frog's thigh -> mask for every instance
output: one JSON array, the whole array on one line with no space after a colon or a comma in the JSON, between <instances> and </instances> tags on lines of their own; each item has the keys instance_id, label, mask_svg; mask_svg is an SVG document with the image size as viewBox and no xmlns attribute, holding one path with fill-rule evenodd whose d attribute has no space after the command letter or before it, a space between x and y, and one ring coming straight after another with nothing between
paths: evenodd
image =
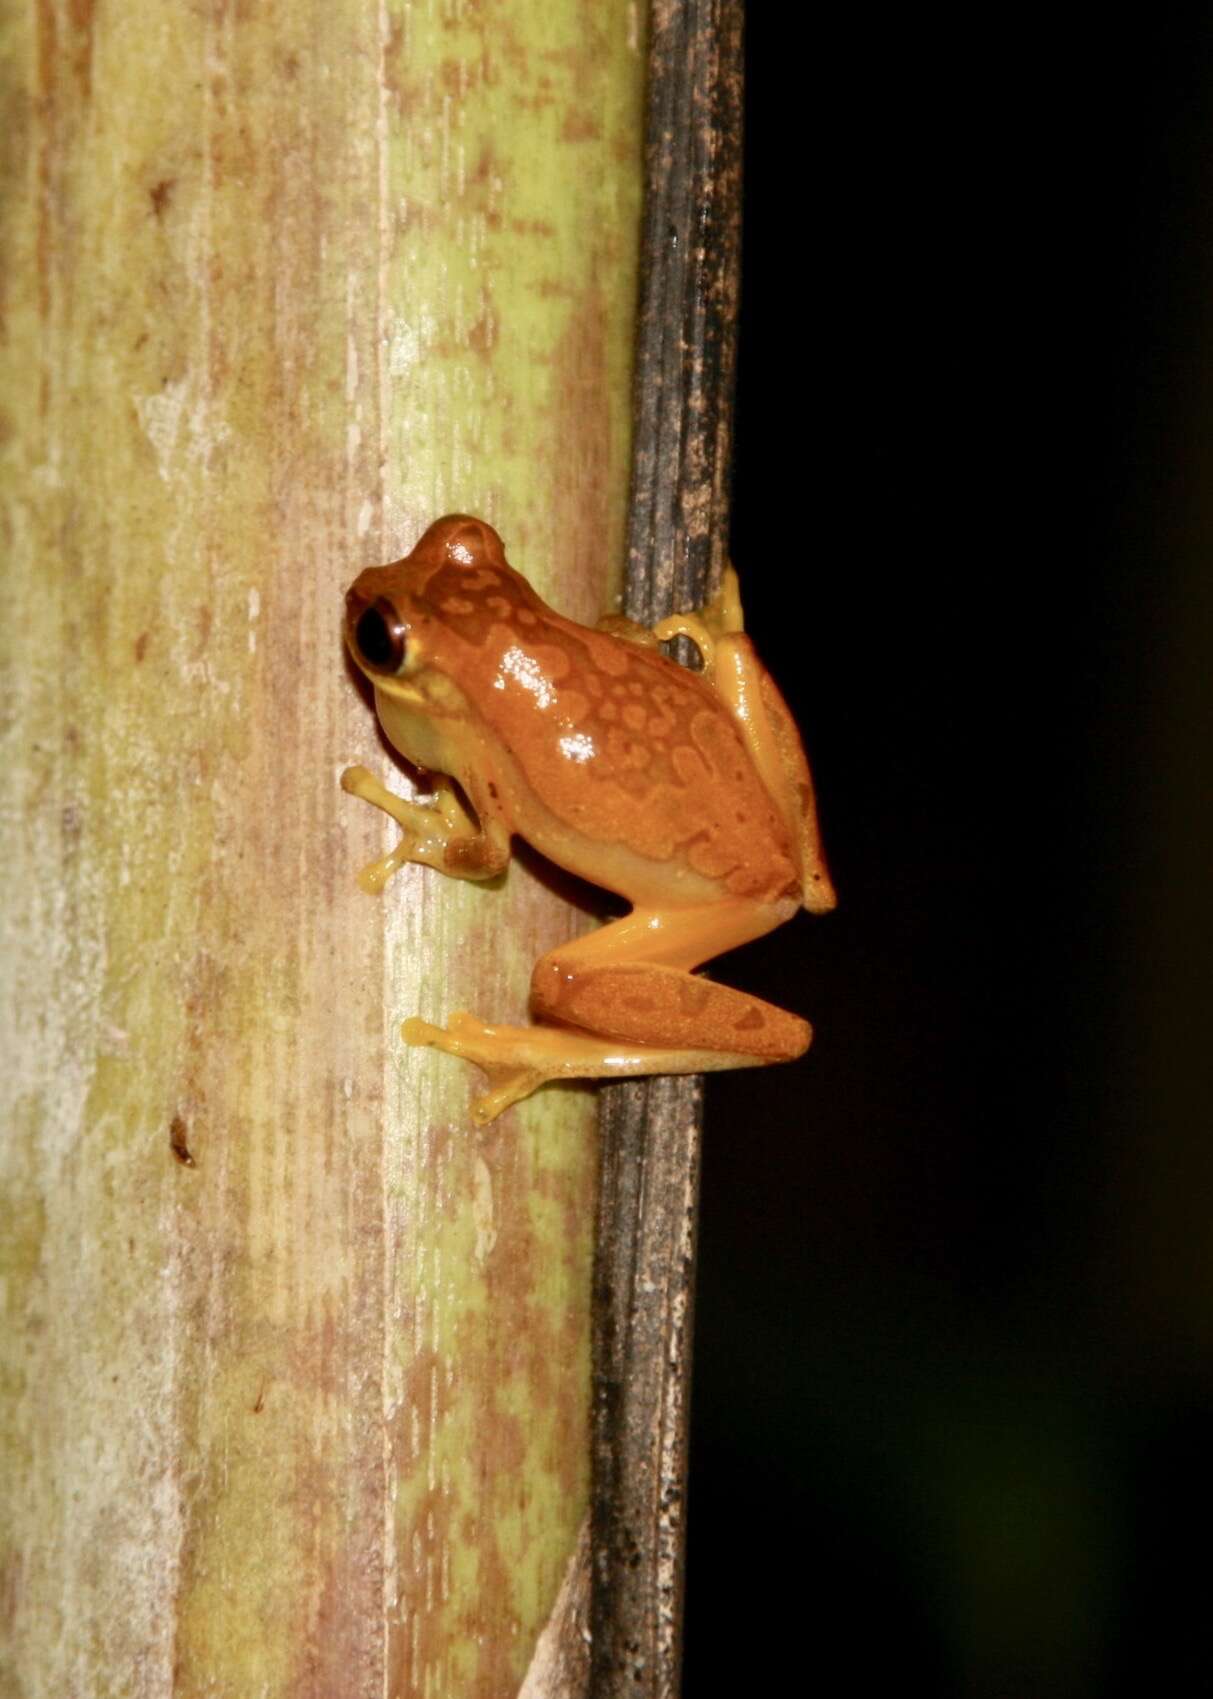
<instances>
[{"instance_id":1,"label":"frog's thigh","mask_svg":"<svg viewBox=\"0 0 1213 1699\"><path fill-rule=\"evenodd\" d=\"M689 967L769 931L788 917L790 904L766 905L736 902L648 917L642 910L550 953L537 964L532 979L531 1007L537 1015L613 1041L771 1062L792 1059L807 1049L812 1030L802 1019L762 1000L688 972ZM687 1068L653 1068L652 1072L682 1072Z\"/></svg>"}]
</instances>

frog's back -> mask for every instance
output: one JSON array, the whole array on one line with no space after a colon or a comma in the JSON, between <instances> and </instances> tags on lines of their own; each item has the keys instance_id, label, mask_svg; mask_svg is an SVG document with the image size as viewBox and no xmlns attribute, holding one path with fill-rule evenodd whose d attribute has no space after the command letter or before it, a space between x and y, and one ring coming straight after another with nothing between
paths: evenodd
<instances>
[{"instance_id":1,"label":"frog's back","mask_svg":"<svg viewBox=\"0 0 1213 1699\"><path fill-rule=\"evenodd\" d=\"M550 610L505 560L496 532L479 520L448 521L431 569L417 571L414 594L443 632L448 664L494 745L504 752L513 828L565 867L640 902L657 895L699 902L709 893L771 903L799 893L799 875L787 828L755 769L748 750L725 704L701 678L648 647L575 624Z\"/></svg>"}]
</instances>

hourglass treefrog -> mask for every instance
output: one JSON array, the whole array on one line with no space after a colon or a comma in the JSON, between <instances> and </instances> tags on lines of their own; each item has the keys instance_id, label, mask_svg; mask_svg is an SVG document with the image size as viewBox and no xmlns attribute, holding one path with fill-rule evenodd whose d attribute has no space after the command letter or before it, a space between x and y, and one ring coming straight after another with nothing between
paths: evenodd
<instances>
[{"instance_id":1,"label":"hourglass treefrog","mask_svg":"<svg viewBox=\"0 0 1213 1699\"><path fill-rule=\"evenodd\" d=\"M699 614L678 614L649 630L613 615L591 630L554 613L507 562L500 536L483 520L457 515L435 521L405 559L361 572L346 595L346 638L353 659L372 684L383 732L408 760L435 777L431 804L393 796L362 766L344 772L342 787L387 812L404 828L399 845L360 874L363 887L376 892L404 862L420 862L457 877L486 880L505 869L515 833L563 868L628 900L632 911L540 958L531 979L532 1026L489 1025L464 1012L442 1029L415 1017L404 1022L403 1038L470 1060L487 1074L491 1088L472 1108L482 1125L550 1079L700 1072L791 1060L807 1049L812 1029L796 1015L692 973L693 968L776 927L802 907L823 913L835 900L819 844L810 776L795 723L744 633L736 577L729 568L720 595ZM658 644L679 634L691 639L703 660L697 673L664 656Z\"/></svg>"}]
</instances>

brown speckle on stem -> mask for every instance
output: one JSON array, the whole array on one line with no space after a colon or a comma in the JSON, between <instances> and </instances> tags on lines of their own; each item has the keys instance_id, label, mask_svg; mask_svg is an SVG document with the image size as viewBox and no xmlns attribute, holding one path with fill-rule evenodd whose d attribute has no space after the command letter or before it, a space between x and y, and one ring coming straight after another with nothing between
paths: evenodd
<instances>
[{"instance_id":1,"label":"brown speckle on stem","mask_svg":"<svg viewBox=\"0 0 1213 1699\"><path fill-rule=\"evenodd\" d=\"M154 215L157 219L162 218L168 209L176 184L176 178L165 178L158 181L149 191L149 195Z\"/></svg>"},{"instance_id":2,"label":"brown speckle on stem","mask_svg":"<svg viewBox=\"0 0 1213 1699\"><path fill-rule=\"evenodd\" d=\"M181 1115L174 1115L170 1125L170 1147L175 1158L185 1167L192 1168L197 1166L196 1161L189 1148L187 1126Z\"/></svg>"}]
</instances>

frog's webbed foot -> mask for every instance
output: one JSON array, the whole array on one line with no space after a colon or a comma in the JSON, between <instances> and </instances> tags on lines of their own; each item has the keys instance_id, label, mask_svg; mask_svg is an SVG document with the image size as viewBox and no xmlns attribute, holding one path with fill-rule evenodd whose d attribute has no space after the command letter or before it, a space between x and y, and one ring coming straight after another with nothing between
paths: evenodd
<instances>
[{"instance_id":1,"label":"frog's webbed foot","mask_svg":"<svg viewBox=\"0 0 1213 1699\"><path fill-rule=\"evenodd\" d=\"M485 1125L564 1070L551 1066L552 1058L543 1054L543 1045L533 1041L544 1036L540 1029L492 1026L463 1011L453 1013L445 1029L417 1017L408 1018L402 1025L402 1037L411 1045L430 1046L475 1064L490 1080L490 1090L475 1100L470 1113L477 1125Z\"/></svg>"}]
</instances>

